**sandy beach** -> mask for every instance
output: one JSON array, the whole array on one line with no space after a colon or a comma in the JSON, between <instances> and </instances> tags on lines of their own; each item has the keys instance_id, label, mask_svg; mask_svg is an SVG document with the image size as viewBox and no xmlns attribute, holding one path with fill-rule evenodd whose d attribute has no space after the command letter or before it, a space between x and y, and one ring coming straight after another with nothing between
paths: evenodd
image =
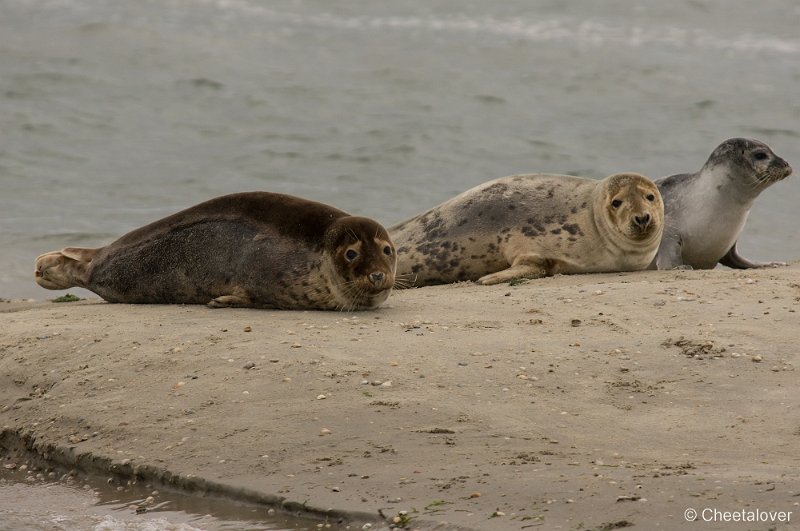
<instances>
[{"instance_id":1,"label":"sandy beach","mask_svg":"<svg viewBox=\"0 0 800 531\"><path fill-rule=\"evenodd\" d=\"M786 268L744 271L714 270L563 276L488 288L469 283L398 291L380 310L360 313L214 310L201 306L133 306L90 300L74 303L0 301L0 421L6 442L20 437L56 458L90 470L157 479L179 486L316 510L355 529L382 528L395 517L408 529L461 528L484 530L549 529L788 529L800 521L800 394L797 389L800 263ZM692 507L701 521L714 512L790 512L789 521L687 523L683 513Z\"/></svg>"}]
</instances>

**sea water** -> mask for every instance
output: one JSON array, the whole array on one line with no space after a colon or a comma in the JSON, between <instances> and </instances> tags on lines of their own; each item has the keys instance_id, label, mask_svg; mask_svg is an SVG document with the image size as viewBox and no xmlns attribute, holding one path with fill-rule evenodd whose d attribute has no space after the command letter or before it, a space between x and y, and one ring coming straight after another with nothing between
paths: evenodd
<instances>
[{"instance_id":1,"label":"sea water","mask_svg":"<svg viewBox=\"0 0 800 531\"><path fill-rule=\"evenodd\" d=\"M322 201L390 226L484 181L514 173L551 172L601 177L618 171L636 171L655 177L698 170L719 142L738 135L762 139L795 166L800 166L800 4L787 0L758 3L742 0L609 1L517 0L498 2L460 0L377 2L366 0L154 0L133 2L98 0L0 0L0 298L58 296L33 284L33 260L38 254L68 246L101 246L132 229L216 195L237 191L270 190ZM793 177L768 189L756 203L740 243L742 254L755 260L800 259L797 179Z\"/></svg>"}]
</instances>

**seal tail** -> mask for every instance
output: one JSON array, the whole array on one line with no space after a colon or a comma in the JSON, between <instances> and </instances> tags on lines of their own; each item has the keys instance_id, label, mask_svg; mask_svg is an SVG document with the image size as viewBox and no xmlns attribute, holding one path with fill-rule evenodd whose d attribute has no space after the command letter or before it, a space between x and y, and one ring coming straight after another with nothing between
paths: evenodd
<instances>
[{"instance_id":1,"label":"seal tail","mask_svg":"<svg viewBox=\"0 0 800 531\"><path fill-rule=\"evenodd\" d=\"M89 266L100 249L78 248L65 248L59 251L54 251L40 255L35 261L35 281L42 287L53 290L66 289L72 287L87 287Z\"/></svg>"}]
</instances>

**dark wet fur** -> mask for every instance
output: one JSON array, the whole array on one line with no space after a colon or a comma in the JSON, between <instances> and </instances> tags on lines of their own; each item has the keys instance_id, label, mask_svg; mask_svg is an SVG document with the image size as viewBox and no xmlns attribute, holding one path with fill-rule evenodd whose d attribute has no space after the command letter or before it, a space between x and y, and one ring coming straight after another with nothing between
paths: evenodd
<instances>
[{"instance_id":1,"label":"dark wet fur","mask_svg":"<svg viewBox=\"0 0 800 531\"><path fill-rule=\"evenodd\" d=\"M361 237L371 241L376 236L388 237L383 227L371 220L352 217L342 211L326 205L290 196L265 192L252 192L227 195L210 200L130 232L99 251L88 267L86 287L110 302L143 303L207 303L216 297L244 293L251 303L247 306L301 309L320 308L319 301L327 296L327 289L318 281L323 249L331 250L346 241ZM350 220L342 226L350 230L330 230L341 219Z\"/></svg>"}]
</instances>

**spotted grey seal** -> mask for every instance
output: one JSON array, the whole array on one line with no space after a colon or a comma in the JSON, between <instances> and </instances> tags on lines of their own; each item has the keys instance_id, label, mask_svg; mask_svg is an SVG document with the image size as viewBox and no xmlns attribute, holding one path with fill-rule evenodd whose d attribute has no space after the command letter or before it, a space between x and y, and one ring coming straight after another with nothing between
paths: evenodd
<instances>
[{"instance_id":1,"label":"spotted grey seal","mask_svg":"<svg viewBox=\"0 0 800 531\"><path fill-rule=\"evenodd\" d=\"M786 161L777 155L765 144L756 140L741 138L732 138L723 142L715 149L699 172L669 176L655 181L663 197L665 209L665 229L656 259L650 267L661 269L712 269L719 263L732 268L742 269L786 265L782 262L753 262L739 255L736 248L737 240L746 222L751 206L758 195L770 185L787 177L793 170Z\"/></svg>"},{"instance_id":2,"label":"spotted grey seal","mask_svg":"<svg viewBox=\"0 0 800 531\"><path fill-rule=\"evenodd\" d=\"M35 279L38 284L49 289L66 289L75 285L91 290L109 302L208 304L213 307L231 306L288 309L358 310L374 308L387 299L394 284L396 261L395 249L385 229L372 219L353 216L327 205L291 196L266 192L249 192L228 195L212 199L130 232L107 246L95 249L69 248L44 254L35 259Z\"/></svg>"},{"instance_id":3,"label":"spotted grey seal","mask_svg":"<svg viewBox=\"0 0 800 531\"><path fill-rule=\"evenodd\" d=\"M638 270L646 268L655 257L663 226L663 205L657 187L647 177L632 173L621 173L600 180L562 175L540 174L519 175L497 179L477 186L411 219L390 227L388 231L398 250L398 277L414 278L417 286L472 280L488 285L524 278L537 278L545 275Z\"/></svg>"}]
</instances>

